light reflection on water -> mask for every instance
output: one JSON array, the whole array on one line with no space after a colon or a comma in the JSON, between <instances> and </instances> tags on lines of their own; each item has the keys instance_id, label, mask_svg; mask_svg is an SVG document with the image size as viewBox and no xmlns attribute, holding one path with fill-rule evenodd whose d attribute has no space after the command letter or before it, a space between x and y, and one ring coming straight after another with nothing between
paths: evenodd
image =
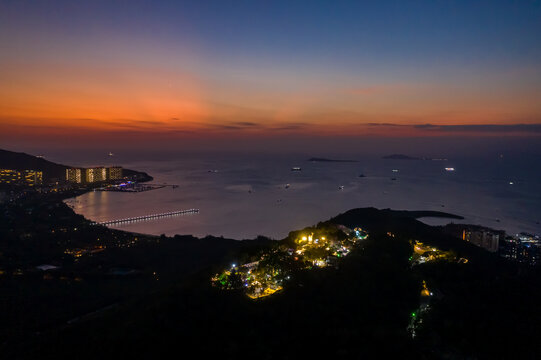
<instances>
[{"instance_id":1,"label":"light reflection on water","mask_svg":"<svg viewBox=\"0 0 541 360\"><path fill-rule=\"evenodd\" d=\"M466 217L466 222L480 224L513 232L524 231L540 233L541 187L539 175L514 169L512 162L460 161L411 161L368 159L353 163L309 162L303 157L273 157L252 155L241 157L202 157L180 158L164 161L144 161L121 164L127 167L147 172L156 178L153 183L179 184L178 188L165 188L139 193L91 192L67 201L77 212L96 222L192 208L200 209L200 213L194 216L169 218L123 225L122 229L136 232L158 234L192 234L196 236L214 235L242 239L263 235L278 239L286 236L289 231L317 223L352 208L373 206L379 208L446 211ZM455 172L445 172L444 167L456 167ZM303 171L290 171L293 166L301 166Z\"/></svg>"}]
</instances>

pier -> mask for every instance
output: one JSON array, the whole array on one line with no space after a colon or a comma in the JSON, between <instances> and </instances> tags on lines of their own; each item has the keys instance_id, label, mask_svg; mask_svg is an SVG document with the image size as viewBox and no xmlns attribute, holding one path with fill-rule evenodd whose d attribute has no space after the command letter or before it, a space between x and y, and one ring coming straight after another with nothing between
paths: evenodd
<instances>
[{"instance_id":1,"label":"pier","mask_svg":"<svg viewBox=\"0 0 541 360\"><path fill-rule=\"evenodd\" d=\"M107 226L125 224L140 221L145 221L158 219L163 218L176 216L183 215L195 214L199 213L199 209L188 209L186 210L180 210L163 213L157 214L153 214L123 219L111 220L97 223L97 224Z\"/></svg>"},{"instance_id":2,"label":"pier","mask_svg":"<svg viewBox=\"0 0 541 360\"><path fill-rule=\"evenodd\" d=\"M128 182L112 185L110 185L94 189L94 191L107 191L122 192L135 193L159 189L167 187L172 187L170 188L175 189L180 186L176 184L164 184L142 183L132 182L128 181Z\"/></svg>"}]
</instances>

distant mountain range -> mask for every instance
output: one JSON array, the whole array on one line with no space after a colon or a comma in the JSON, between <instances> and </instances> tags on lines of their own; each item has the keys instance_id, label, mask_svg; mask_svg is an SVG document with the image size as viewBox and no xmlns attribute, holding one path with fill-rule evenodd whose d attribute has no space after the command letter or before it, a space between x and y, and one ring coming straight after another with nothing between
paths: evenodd
<instances>
[{"instance_id":1,"label":"distant mountain range","mask_svg":"<svg viewBox=\"0 0 541 360\"><path fill-rule=\"evenodd\" d=\"M0 149L0 169L27 170L43 171L43 180L46 182L55 179L65 179L66 175L66 170L72 166L69 166L55 163L35 156L20 152L16 152ZM124 176L128 176L139 175L147 181L153 179L148 174L128 169L123 169Z\"/></svg>"}]
</instances>

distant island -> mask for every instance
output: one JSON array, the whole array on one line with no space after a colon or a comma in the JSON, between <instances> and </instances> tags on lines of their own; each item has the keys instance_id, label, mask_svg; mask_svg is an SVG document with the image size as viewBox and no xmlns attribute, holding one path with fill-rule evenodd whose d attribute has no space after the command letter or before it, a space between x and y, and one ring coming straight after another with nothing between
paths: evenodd
<instances>
[{"instance_id":1,"label":"distant island","mask_svg":"<svg viewBox=\"0 0 541 360\"><path fill-rule=\"evenodd\" d=\"M274 240L261 236L251 240L237 240L211 236L199 238L189 235L155 236L112 229L79 216L63 200L91 190L91 186L57 188L50 184L37 189L20 186L0 188L0 293L6 294L0 310L0 352L7 358L68 358L77 352L79 359L167 357L172 352L180 357L187 348L197 349L203 357L242 358L259 353L275 359L312 357L343 358L372 357L397 358L465 358L535 358L538 352L536 329L541 311L534 305L541 301L541 267L510 256L530 249L532 242L523 247L500 231L464 224L433 226L420 222L418 218L435 217L463 220L462 216L436 211L414 211L368 208L355 208L302 229L294 229L282 240ZM498 249L486 251L486 239L501 241ZM30 155L13 153L18 159L36 161ZM10 165L27 166L33 165L0 162L0 166ZM325 340L314 346L316 335ZM494 339L499 339L500 346L494 347Z\"/></svg>"},{"instance_id":2,"label":"distant island","mask_svg":"<svg viewBox=\"0 0 541 360\"><path fill-rule=\"evenodd\" d=\"M383 159L400 160L421 160L440 161L445 161L448 159L444 158L437 158L419 157L415 157L402 154L390 154L392 155L383 156Z\"/></svg>"},{"instance_id":3,"label":"distant island","mask_svg":"<svg viewBox=\"0 0 541 360\"><path fill-rule=\"evenodd\" d=\"M383 159L404 160L422 160L422 158L409 156L408 155L400 154L391 154L393 155L388 155L383 157Z\"/></svg>"},{"instance_id":4,"label":"distant island","mask_svg":"<svg viewBox=\"0 0 541 360\"><path fill-rule=\"evenodd\" d=\"M315 162L359 162L356 160L349 160L335 159L321 158L313 157L309 159L306 161Z\"/></svg>"}]
</instances>

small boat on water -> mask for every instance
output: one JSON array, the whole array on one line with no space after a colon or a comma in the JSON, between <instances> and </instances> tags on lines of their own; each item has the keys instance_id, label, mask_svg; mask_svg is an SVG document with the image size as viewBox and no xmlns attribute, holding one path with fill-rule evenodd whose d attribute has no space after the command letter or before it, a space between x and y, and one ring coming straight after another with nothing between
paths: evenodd
<instances>
[{"instance_id":1,"label":"small boat on water","mask_svg":"<svg viewBox=\"0 0 541 360\"><path fill-rule=\"evenodd\" d=\"M391 169L393 170L391 171L396 173L400 171L397 169Z\"/></svg>"},{"instance_id":2,"label":"small boat on water","mask_svg":"<svg viewBox=\"0 0 541 360\"><path fill-rule=\"evenodd\" d=\"M453 167L446 167L445 170L448 171L455 171L455 168Z\"/></svg>"},{"instance_id":3,"label":"small boat on water","mask_svg":"<svg viewBox=\"0 0 541 360\"><path fill-rule=\"evenodd\" d=\"M291 171L301 171L301 167L293 167L292 166Z\"/></svg>"},{"instance_id":4,"label":"small boat on water","mask_svg":"<svg viewBox=\"0 0 541 360\"><path fill-rule=\"evenodd\" d=\"M343 190L344 188L344 187L342 184L340 187L339 185L339 190Z\"/></svg>"},{"instance_id":5,"label":"small boat on water","mask_svg":"<svg viewBox=\"0 0 541 360\"><path fill-rule=\"evenodd\" d=\"M360 174L359 177L362 178L367 177L363 174Z\"/></svg>"},{"instance_id":6,"label":"small boat on water","mask_svg":"<svg viewBox=\"0 0 541 360\"><path fill-rule=\"evenodd\" d=\"M286 184L285 187L285 189L288 189L290 186L290 184Z\"/></svg>"}]
</instances>

